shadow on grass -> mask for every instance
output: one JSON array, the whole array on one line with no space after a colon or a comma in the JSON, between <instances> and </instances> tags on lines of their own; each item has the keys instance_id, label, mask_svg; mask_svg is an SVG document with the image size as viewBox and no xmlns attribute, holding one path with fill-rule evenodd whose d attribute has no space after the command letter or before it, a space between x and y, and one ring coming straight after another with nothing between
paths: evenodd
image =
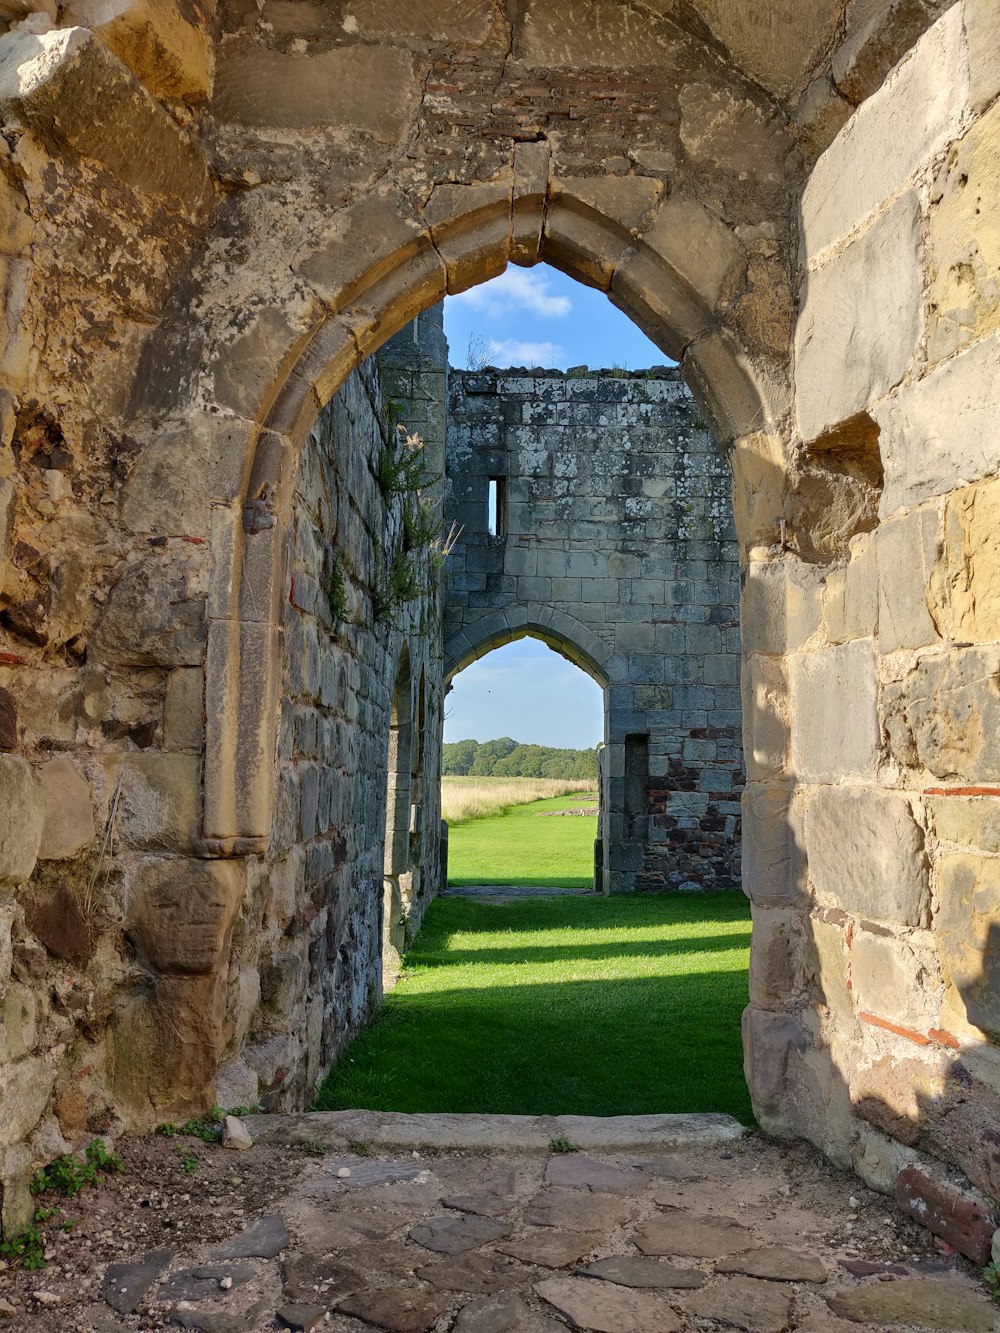
<instances>
[{"instance_id":1,"label":"shadow on grass","mask_svg":"<svg viewBox=\"0 0 1000 1333\"><path fill-rule=\"evenodd\" d=\"M636 959L733 950L745 950L749 943L749 931L736 933L665 940L641 940L589 944L535 945L514 942L503 948L465 949L446 946L447 953L426 954L418 948L409 955L409 962L422 967L450 966L464 964L538 964L561 961L630 958Z\"/></svg>"},{"instance_id":2,"label":"shadow on grass","mask_svg":"<svg viewBox=\"0 0 1000 1333\"><path fill-rule=\"evenodd\" d=\"M742 1070L740 1016L747 999L745 968L731 971L626 979L544 982L413 993L396 992L388 998L371 1027L353 1042L329 1075L315 1103L316 1109L362 1108L399 1111L609 1115L703 1111L727 1112L751 1124L751 1112Z\"/></svg>"}]
</instances>

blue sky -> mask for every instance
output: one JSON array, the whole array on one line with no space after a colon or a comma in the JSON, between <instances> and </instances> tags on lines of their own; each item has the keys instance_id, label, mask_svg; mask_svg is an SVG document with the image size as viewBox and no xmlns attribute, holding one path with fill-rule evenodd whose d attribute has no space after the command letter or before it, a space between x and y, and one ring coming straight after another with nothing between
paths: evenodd
<instances>
[{"instance_id":1,"label":"blue sky","mask_svg":"<svg viewBox=\"0 0 1000 1333\"><path fill-rule=\"evenodd\" d=\"M445 301L445 330L449 343L451 365L467 368L470 340L491 365L535 365L562 369L583 364L596 368L619 366L629 369L641 369L670 361L603 293L587 287L545 264L528 269L511 266L499 277Z\"/></svg>"},{"instance_id":2,"label":"blue sky","mask_svg":"<svg viewBox=\"0 0 1000 1333\"><path fill-rule=\"evenodd\" d=\"M536 639L525 638L493 651L458 674L445 701L445 742L469 739L484 741L507 735L520 742L575 748L590 748L603 740L603 694L600 686L585 673Z\"/></svg>"},{"instance_id":3,"label":"blue sky","mask_svg":"<svg viewBox=\"0 0 1000 1333\"><path fill-rule=\"evenodd\" d=\"M669 360L606 296L543 264L528 270L511 266L499 277L445 301L444 319L452 366L467 368L470 340L483 359L494 365L535 365L563 369L583 363L593 368L643 369ZM603 701L601 688L583 672L538 641L527 637L493 652L458 675L445 704L445 741L473 738L482 741L508 735L521 742L576 748L592 747L603 739Z\"/></svg>"}]
</instances>

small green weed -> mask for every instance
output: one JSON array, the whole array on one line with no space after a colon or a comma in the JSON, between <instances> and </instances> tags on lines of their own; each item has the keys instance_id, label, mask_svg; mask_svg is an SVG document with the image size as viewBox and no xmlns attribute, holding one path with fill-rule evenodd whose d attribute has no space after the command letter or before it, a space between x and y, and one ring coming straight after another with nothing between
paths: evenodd
<instances>
[{"instance_id":1,"label":"small green weed","mask_svg":"<svg viewBox=\"0 0 1000 1333\"><path fill-rule=\"evenodd\" d=\"M365 1157L371 1156L373 1151L369 1145L361 1141L353 1140L348 1140L348 1146L352 1153L358 1156Z\"/></svg>"},{"instance_id":2,"label":"small green weed","mask_svg":"<svg viewBox=\"0 0 1000 1333\"><path fill-rule=\"evenodd\" d=\"M184 1154L183 1149L177 1149L181 1155L180 1164L183 1170L189 1175L194 1173L200 1165L200 1159L192 1154Z\"/></svg>"},{"instance_id":3,"label":"small green weed","mask_svg":"<svg viewBox=\"0 0 1000 1333\"><path fill-rule=\"evenodd\" d=\"M575 1153L581 1151L580 1147L567 1137L560 1136L552 1139L549 1143L549 1151L555 1154L566 1154Z\"/></svg>"},{"instance_id":4,"label":"small green weed","mask_svg":"<svg viewBox=\"0 0 1000 1333\"><path fill-rule=\"evenodd\" d=\"M30 1192L36 1197L55 1192L69 1199L88 1186L95 1187L104 1181L106 1173L121 1173L125 1169L120 1157L98 1138L87 1144L83 1159L62 1155L37 1172L30 1183ZM0 1257L31 1270L45 1269L43 1226L57 1217L59 1229L68 1234L76 1226L75 1219L65 1216L57 1205L40 1203L35 1211L32 1223L22 1232L0 1243Z\"/></svg>"},{"instance_id":5,"label":"small green weed","mask_svg":"<svg viewBox=\"0 0 1000 1333\"><path fill-rule=\"evenodd\" d=\"M982 1269L982 1276L991 1294L993 1301L1000 1305L1000 1264L992 1262Z\"/></svg>"},{"instance_id":6,"label":"small green weed","mask_svg":"<svg viewBox=\"0 0 1000 1333\"><path fill-rule=\"evenodd\" d=\"M215 1143L221 1140L221 1123L227 1113L224 1108L216 1106L204 1117L193 1117L179 1125L173 1122L163 1122L157 1125L154 1132L161 1136L171 1138L180 1135L194 1136L205 1142Z\"/></svg>"},{"instance_id":7,"label":"small green weed","mask_svg":"<svg viewBox=\"0 0 1000 1333\"><path fill-rule=\"evenodd\" d=\"M312 1137L304 1137L297 1140L295 1144L301 1151L310 1156L319 1157L325 1156L328 1150L325 1144L319 1139Z\"/></svg>"},{"instance_id":8,"label":"small green weed","mask_svg":"<svg viewBox=\"0 0 1000 1333\"><path fill-rule=\"evenodd\" d=\"M344 623L349 619L344 576L339 562L335 558L332 564L327 591L328 603L332 619L336 622Z\"/></svg>"},{"instance_id":9,"label":"small green weed","mask_svg":"<svg viewBox=\"0 0 1000 1333\"><path fill-rule=\"evenodd\" d=\"M418 434L406 434L402 428L396 427L397 447L383 446L379 452L378 477L380 486L384 494L417 493L435 482L437 477L426 470L424 460L425 442Z\"/></svg>"}]
</instances>

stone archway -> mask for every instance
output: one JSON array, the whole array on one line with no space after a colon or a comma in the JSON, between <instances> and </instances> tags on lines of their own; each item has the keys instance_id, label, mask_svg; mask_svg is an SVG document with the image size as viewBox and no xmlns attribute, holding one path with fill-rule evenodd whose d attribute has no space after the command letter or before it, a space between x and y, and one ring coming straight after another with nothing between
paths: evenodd
<instances>
[{"instance_id":1,"label":"stone archway","mask_svg":"<svg viewBox=\"0 0 1000 1333\"><path fill-rule=\"evenodd\" d=\"M999 62L991 0L930 7L923 37L891 9L842 22L840 5L802 5L776 29L715 0L663 15L642 4L504 5L448 0L406 7L356 2L350 13L304 6L301 31L226 4L213 25L167 6L149 42L150 6L124 6L112 21L79 3L89 27L37 17L3 35L0 100L11 145L1 181L6 233L0 500L10 550L3 613L5 835L0 960L34 996L38 970L74 978L64 1044L38 1030L0 1077L17 1115L2 1122L23 1185L32 1135L56 1105L67 1133L112 1103L140 1124L169 1106L208 1101L221 1044L240 1027L221 992L233 952L267 910L275 818L290 527L297 465L316 415L356 366L418 311L503 267L545 258L605 291L681 362L734 469L735 517L745 560L748 862L756 936L747 1027L748 1076L762 1124L807 1136L884 1187L893 1186L900 1137L997 1194L1000 1181L982 1130L1000 1103L992 1008L966 1002L972 976L988 975L989 922L962 885L993 882L988 827L997 767L967 719L992 734L997 644L990 523L998 385L995 299L977 267L987 244L973 197L990 200ZM127 1063L161 1030L177 1033L163 1081ZM290 947L267 978L276 992L303 974ZM96 914L82 889L108 885L108 911ZM290 1100L304 1097L305 1072L287 1079ZM50 814L72 808L74 837ZM887 830L899 862L880 861ZM848 840L858 875L841 875Z\"/></svg>"}]
</instances>

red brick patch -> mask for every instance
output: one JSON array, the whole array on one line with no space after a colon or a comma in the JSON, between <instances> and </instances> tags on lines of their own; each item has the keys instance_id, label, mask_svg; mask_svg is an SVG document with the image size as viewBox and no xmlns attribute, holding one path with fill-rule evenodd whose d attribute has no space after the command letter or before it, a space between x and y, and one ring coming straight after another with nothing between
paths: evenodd
<instances>
[{"instance_id":1,"label":"red brick patch","mask_svg":"<svg viewBox=\"0 0 1000 1333\"><path fill-rule=\"evenodd\" d=\"M896 1180L896 1202L905 1213L978 1265L985 1265L990 1261L992 1236L998 1225L998 1220L982 1202L953 1185L935 1179L913 1164L901 1170Z\"/></svg>"}]
</instances>

